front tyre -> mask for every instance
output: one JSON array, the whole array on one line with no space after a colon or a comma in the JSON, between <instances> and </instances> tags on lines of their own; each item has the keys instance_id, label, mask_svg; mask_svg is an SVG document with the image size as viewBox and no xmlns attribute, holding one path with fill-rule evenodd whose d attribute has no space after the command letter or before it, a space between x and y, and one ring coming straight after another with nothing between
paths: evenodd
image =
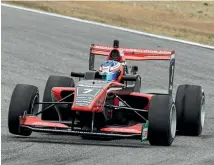
<instances>
[{"instance_id":1,"label":"front tyre","mask_svg":"<svg viewBox=\"0 0 214 165\"><path fill-rule=\"evenodd\" d=\"M176 108L172 96L166 95L155 95L157 96L153 96L150 102L150 104L148 116L149 123L148 132L148 139L151 145L168 146L170 146L174 140L176 133Z\"/></svg>"},{"instance_id":2,"label":"front tyre","mask_svg":"<svg viewBox=\"0 0 214 165\"><path fill-rule=\"evenodd\" d=\"M38 112L39 105L37 103L36 105L33 103L39 102L39 91L37 87L30 85L21 84L17 84L12 94L9 108L8 117L8 124L9 132L13 134L26 136L30 136L32 132L33 131L20 127L20 123L19 118L21 116L26 112L26 114L34 114Z\"/></svg>"}]
</instances>

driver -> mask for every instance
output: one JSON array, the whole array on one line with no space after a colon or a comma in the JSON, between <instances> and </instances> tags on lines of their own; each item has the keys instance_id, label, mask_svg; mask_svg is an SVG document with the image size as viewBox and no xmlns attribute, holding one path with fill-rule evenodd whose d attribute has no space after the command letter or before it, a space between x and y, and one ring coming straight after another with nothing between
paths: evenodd
<instances>
[{"instance_id":1,"label":"driver","mask_svg":"<svg viewBox=\"0 0 214 165\"><path fill-rule=\"evenodd\" d=\"M99 70L99 74L101 75L103 80L106 81L116 81L120 82L121 81L124 74L124 68L121 63L116 61L111 60L107 60L109 61L104 62L101 66Z\"/></svg>"}]
</instances>

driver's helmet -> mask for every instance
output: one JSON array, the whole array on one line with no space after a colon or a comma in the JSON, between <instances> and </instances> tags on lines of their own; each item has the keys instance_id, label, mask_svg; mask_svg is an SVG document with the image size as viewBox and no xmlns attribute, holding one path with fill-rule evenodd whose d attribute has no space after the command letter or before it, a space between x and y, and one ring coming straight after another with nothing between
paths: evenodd
<instances>
[{"instance_id":1,"label":"driver's helmet","mask_svg":"<svg viewBox=\"0 0 214 165\"><path fill-rule=\"evenodd\" d=\"M111 60L107 60L109 61L104 62L101 66L99 70L99 74L101 75L103 80L106 81L120 81L122 79L124 72L124 70L122 64L119 62Z\"/></svg>"}]
</instances>

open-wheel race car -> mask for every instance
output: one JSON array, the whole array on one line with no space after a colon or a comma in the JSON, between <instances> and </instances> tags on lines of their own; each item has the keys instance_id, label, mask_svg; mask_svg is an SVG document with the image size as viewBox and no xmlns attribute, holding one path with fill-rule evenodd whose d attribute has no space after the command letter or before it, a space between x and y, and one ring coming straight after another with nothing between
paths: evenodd
<instances>
[{"instance_id":1,"label":"open-wheel race car","mask_svg":"<svg viewBox=\"0 0 214 165\"><path fill-rule=\"evenodd\" d=\"M174 140L177 131L181 134L186 135L199 136L202 132L205 116L205 95L202 87L197 85L180 85L177 90L175 100L172 95L175 63L175 51L167 51L141 49L119 48L119 40L114 40L113 47L92 44L90 48L89 59L89 70L84 73L71 72L71 77L79 77L79 81L75 84L74 80L70 77L58 76L50 76L47 81L42 102L40 102L39 95L39 91L36 86L23 84L17 84L13 92L9 108L8 119L9 132L13 134L25 136L30 136L32 132L46 132L75 135L79 135L83 137L100 137L123 138L139 138L142 142L148 140L151 145L155 145L170 146ZM153 91L141 92L141 77L138 73L138 67L133 65L129 71L126 60L142 61L151 60L169 60L169 77L168 92ZM107 56L107 61L98 69L94 68L95 56ZM42 108L39 112L39 104L42 104Z\"/></svg>"}]
</instances>

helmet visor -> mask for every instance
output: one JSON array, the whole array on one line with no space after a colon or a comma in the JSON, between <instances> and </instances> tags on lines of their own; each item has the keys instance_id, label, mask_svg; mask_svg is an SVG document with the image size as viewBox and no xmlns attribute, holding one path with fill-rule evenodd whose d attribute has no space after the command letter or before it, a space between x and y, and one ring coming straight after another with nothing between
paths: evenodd
<instances>
[{"instance_id":1,"label":"helmet visor","mask_svg":"<svg viewBox=\"0 0 214 165\"><path fill-rule=\"evenodd\" d=\"M105 81L110 81L117 80L117 79L119 72L114 72L116 73L107 73L102 75L102 79Z\"/></svg>"}]
</instances>

